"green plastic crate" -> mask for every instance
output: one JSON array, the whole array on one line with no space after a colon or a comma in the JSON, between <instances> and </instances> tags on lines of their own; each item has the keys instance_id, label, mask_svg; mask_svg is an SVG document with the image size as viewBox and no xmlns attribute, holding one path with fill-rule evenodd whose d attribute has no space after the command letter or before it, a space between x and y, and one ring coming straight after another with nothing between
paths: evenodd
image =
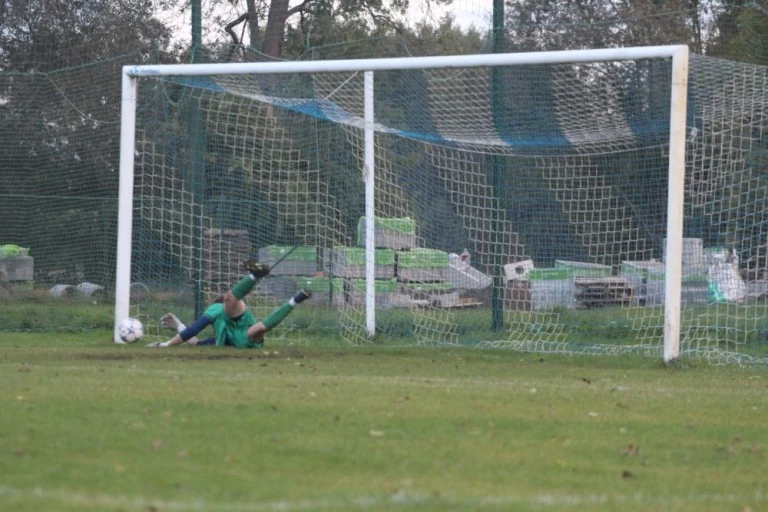
<instances>
[{"instance_id":1,"label":"green plastic crate","mask_svg":"<svg viewBox=\"0 0 768 512\"><path fill-rule=\"evenodd\" d=\"M281 246L271 245L266 247L261 248L258 253L260 261L273 267L270 276L314 276L317 271L317 248L313 246Z\"/></svg>"},{"instance_id":2,"label":"green plastic crate","mask_svg":"<svg viewBox=\"0 0 768 512\"><path fill-rule=\"evenodd\" d=\"M364 278L366 274L366 249L355 247L335 247L332 253L330 270L333 275L352 279L355 278ZM395 252L391 249L374 249L374 275L376 279L389 279L394 278L395 272Z\"/></svg>"},{"instance_id":3,"label":"green plastic crate","mask_svg":"<svg viewBox=\"0 0 768 512\"><path fill-rule=\"evenodd\" d=\"M574 278L574 273L572 268L533 268L528 273L528 280L533 281L567 280Z\"/></svg>"},{"instance_id":4,"label":"green plastic crate","mask_svg":"<svg viewBox=\"0 0 768 512\"><path fill-rule=\"evenodd\" d=\"M29 248L25 248L14 244L6 244L4 245L0 245L0 259L13 258L20 257L24 257L28 256L29 252Z\"/></svg>"},{"instance_id":5,"label":"green plastic crate","mask_svg":"<svg viewBox=\"0 0 768 512\"><path fill-rule=\"evenodd\" d=\"M612 270L610 266L594 263L573 261L561 260L555 260L555 269L571 269L573 272L573 277L610 277L612 274Z\"/></svg>"},{"instance_id":6,"label":"green plastic crate","mask_svg":"<svg viewBox=\"0 0 768 512\"><path fill-rule=\"evenodd\" d=\"M656 261L625 261L621 263L620 271L620 275L636 277L652 281L665 281L665 267L664 263Z\"/></svg>"},{"instance_id":7,"label":"green plastic crate","mask_svg":"<svg viewBox=\"0 0 768 512\"><path fill-rule=\"evenodd\" d=\"M333 250L333 259L340 264L344 265L365 266L366 262L366 249L357 247L335 247ZM374 250L374 257L375 265L394 265L395 261L395 251L391 249L382 248Z\"/></svg>"},{"instance_id":8,"label":"green plastic crate","mask_svg":"<svg viewBox=\"0 0 768 512\"><path fill-rule=\"evenodd\" d=\"M375 246L380 248L405 249L415 247L416 243L416 224L414 220L408 217L398 218L392 218L374 217L374 232ZM357 231L357 244L361 246L365 246L366 231L366 221L365 217L360 217L358 222Z\"/></svg>"},{"instance_id":9,"label":"green plastic crate","mask_svg":"<svg viewBox=\"0 0 768 512\"><path fill-rule=\"evenodd\" d=\"M400 291L400 285L396 279L387 279L383 280L375 280L375 293L392 293ZM358 291L363 292L367 291L367 284L365 279L352 279L350 282L353 288Z\"/></svg>"},{"instance_id":10,"label":"green plastic crate","mask_svg":"<svg viewBox=\"0 0 768 512\"><path fill-rule=\"evenodd\" d=\"M449 263L448 253L435 249L419 248L416 248L405 251L398 252L397 263L399 268L441 268L448 267Z\"/></svg>"},{"instance_id":11,"label":"green plastic crate","mask_svg":"<svg viewBox=\"0 0 768 512\"><path fill-rule=\"evenodd\" d=\"M326 277L301 277L296 280L297 288L303 289L315 293L329 293L331 290L335 293L341 293L343 290L343 280L338 278L330 279Z\"/></svg>"},{"instance_id":12,"label":"green plastic crate","mask_svg":"<svg viewBox=\"0 0 768 512\"><path fill-rule=\"evenodd\" d=\"M409 217L396 218L374 217L374 225L376 228L380 228L396 232L410 234L415 234L416 228L415 220ZM366 218L364 217L360 217L358 223L358 233L362 233L364 231Z\"/></svg>"},{"instance_id":13,"label":"green plastic crate","mask_svg":"<svg viewBox=\"0 0 768 512\"><path fill-rule=\"evenodd\" d=\"M285 256L284 261L292 261L315 262L317 258L317 249L313 246L299 246L295 248L292 246L281 246L271 245L263 248L259 252L259 256L262 261L270 260L277 261Z\"/></svg>"}]
</instances>

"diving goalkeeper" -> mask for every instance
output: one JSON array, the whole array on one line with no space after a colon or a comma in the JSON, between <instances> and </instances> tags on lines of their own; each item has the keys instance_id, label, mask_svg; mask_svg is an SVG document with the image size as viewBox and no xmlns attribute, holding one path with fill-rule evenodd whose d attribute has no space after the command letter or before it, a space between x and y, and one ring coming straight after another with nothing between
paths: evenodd
<instances>
[{"instance_id":1,"label":"diving goalkeeper","mask_svg":"<svg viewBox=\"0 0 768 512\"><path fill-rule=\"evenodd\" d=\"M206 309L203 315L188 327L170 312L161 319L163 326L176 330L177 334L167 341L149 343L147 347L167 347L185 343L200 346L206 345L229 346L240 348L263 348L264 335L278 325L289 315L296 305L311 297L311 293L301 290L284 304L273 311L262 321L257 321L242 299L253 289L260 279L268 275L271 269L268 265L250 260L243 265L249 273L229 291ZM200 340L197 336L203 329L210 325L214 328L215 337Z\"/></svg>"}]
</instances>

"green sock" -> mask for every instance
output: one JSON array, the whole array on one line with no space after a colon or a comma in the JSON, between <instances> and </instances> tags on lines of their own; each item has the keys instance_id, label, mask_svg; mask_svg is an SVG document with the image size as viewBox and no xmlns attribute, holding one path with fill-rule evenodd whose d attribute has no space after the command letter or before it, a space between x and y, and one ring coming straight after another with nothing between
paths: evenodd
<instances>
[{"instance_id":1,"label":"green sock","mask_svg":"<svg viewBox=\"0 0 768 512\"><path fill-rule=\"evenodd\" d=\"M277 326L288 316L293 309L293 306L287 302L281 306L273 311L263 320L263 324L270 330Z\"/></svg>"},{"instance_id":2,"label":"green sock","mask_svg":"<svg viewBox=\"0 0 768 512\"><path fill-rule=\"evenodd\" d=\"M253 278L249 275L240 280L232 289L232 293L237 299L241 299L244 297L253 289L257 282L257 280Z\"/></svg>"}]
</instances>

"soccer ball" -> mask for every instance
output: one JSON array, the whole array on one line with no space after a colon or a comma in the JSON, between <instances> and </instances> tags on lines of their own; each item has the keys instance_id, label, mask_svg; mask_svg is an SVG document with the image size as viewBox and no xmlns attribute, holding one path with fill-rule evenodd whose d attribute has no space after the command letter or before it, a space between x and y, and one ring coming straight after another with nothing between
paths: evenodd
<instances>
[{"instance_id":1,"label":"soccer ball","mask_svg":"<svg viewBox=\"0 0 768 512\"><path fill-rule=\"evenodd\" d=\"M136 318L129 317L120 322L118 330L119 336L123 343L136 343L143 335L143 324Z\"/></svg>"}]
</instances>

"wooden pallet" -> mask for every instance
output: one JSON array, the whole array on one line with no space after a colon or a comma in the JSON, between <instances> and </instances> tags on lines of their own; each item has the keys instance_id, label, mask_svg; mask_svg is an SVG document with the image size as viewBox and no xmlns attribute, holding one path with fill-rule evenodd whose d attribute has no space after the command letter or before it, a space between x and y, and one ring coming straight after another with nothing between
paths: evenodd
<instances>
[{"instance_id":1,"label":"wooden pallet","mask_svg":"<svg viewBox=\"0 0 768 512\"><path fill-rule=\"evenodd\" d=\"M630 282L626 279L622 277L577 277L574 282L575 286L575 291L574 296L577 308L593 308L618 305L621 306L630 304L632 299L633 289Z\"/></svg>"}]
</instances>

